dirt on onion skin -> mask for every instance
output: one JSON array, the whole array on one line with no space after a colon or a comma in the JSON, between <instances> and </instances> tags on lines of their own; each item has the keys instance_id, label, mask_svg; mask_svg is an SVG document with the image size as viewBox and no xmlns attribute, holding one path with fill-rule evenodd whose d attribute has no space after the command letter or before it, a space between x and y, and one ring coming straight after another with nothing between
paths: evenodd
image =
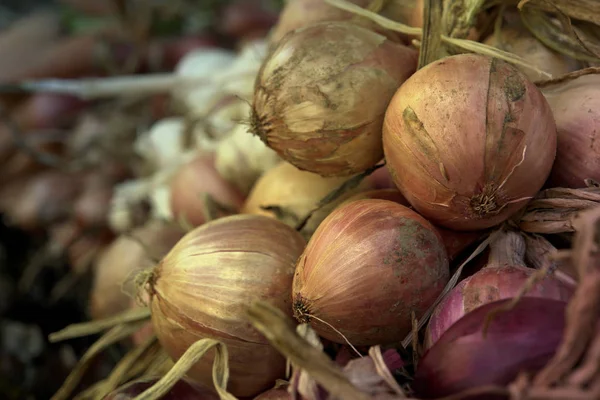
<instances>
[{"instance_id":1,"label":"dirt on onion skin","mask_svg":"<svg viewBox=\"0 0 600 400\"><path fill-rule=\"evenodd\" d=\"M355 25L339 22L327 22L303 28L285 37L263 64L257 78L251 121L252 132L257 135L283 158L300 169L318 173L323 176L349 176L363 171L379 162L383 154L380 136L385 109L393 94L400 85L416 69L416 52L409 48L390 41L384 36Z\"/></svg>"}]
</instances>

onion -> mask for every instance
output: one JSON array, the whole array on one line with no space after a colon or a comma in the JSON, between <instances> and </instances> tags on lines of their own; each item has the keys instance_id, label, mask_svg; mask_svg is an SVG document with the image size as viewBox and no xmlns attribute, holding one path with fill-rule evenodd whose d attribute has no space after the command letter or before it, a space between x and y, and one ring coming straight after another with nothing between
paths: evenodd
<instances>
[{"instance_id":1,"label":"onion","mask_svg":"<svg viewBox=\"0 0 600 400\"><path fill-rule=\"evenodd\" d=\"M218 202L235 210L239 209L243 202L243 197L235 187L221 177L216 170L214 164L214 157L210 155L201 155L181 167L173 177L170 184L170 202L173 215L177 221L183 219L194 226L202 225L205 221L204 207L202 195L207 194L211 196Z\"/></svg>"},{"instance_id":2,"label":"onion","mask_svg":"<svg viewBox=\"0 0 600 400\"><path fill-rule=\"evenodd\" d=\"M430 347L457 321L466 314L475 309L488 303L517 296L529 277L537 271L525 266L525 240L520 234L513 232L506 232L492 243L487 265L473 275L461 281L444 299L436 308L431 317L425 336L425 347ZM554 276L549 276L532 287L524 296L531 297L538 297L566 301L572 296L573 289Z\"/></svg>"},{"instance_id":3,"label":"onion","mask_svg":"<svg viewBox=\"0 0 600 400\"><path fill-rule=\"evenodd\" d=\"M419 363L412 387L419 398L435 398L447 396L468 389L486 385L505 385L513 381L521 371L534 373L545 365L554 354L562 339L565 322L566 303L562 301L531 297L524 297L512 310L497 314L492 321L484 338L482 330L488 313L505 304L510 300L502 300L487 304L472 311L452 326L431 349L427 351ZM489 399L494 397L485 394L477 397L469 396L469 399Z\"/></svg>"},{"instance_id":4,"label":"onion","mask_svg":"<svg viewBox=\"0 0 600 400\"><path fill-rule=\"evenodd\" d=\"M322 199L345 182L347 178L326 178L310 172L300 170L287 162L283 162L268 171L257 181L242 208L243 213L263 215L279 219L293 227L297 226L310 212L316 208ZM312 233L328 214L347 197L357 191L365 188L367 184L361 184L358 188L343 196L339 199L321 208L312 215L305 228L306 232ZM262 208L274 205L278 209L270 210Z\"/></svg>"},{"instance_id":5,"label":"onion","mask_svg":"<svg viewBox=\"0 0 600 400\"><path fill-rule=\"evenodd\" d=\"M457 230L479 230L499 224L523 207L542 187L550 172L556 151L556 128L550 107L539 90L519 71L500 59L474 54L461 54L436 61L421 69L405 82L395 95L386 113L383 131L383 143L387 164L396 185L415 209L435 224Z\"/></svg>"},{"instance_id":6,"label":"onion","mask_svg":"<svg viewBox=\"0 0 600 400\"><path fill-rule=\"evenodd\" d=\"M254 398L254 400L291 400L292 398L291 394L288 391L288 386L287 382L283 382L276 384L274 388L270 389Z\"/></svg>"},{"instance_id":7,"label":"onion","mask_svg":"<svg viewBox=\"0 0 600 400\"><path fill-rule=\"evenodd\" d=\"M269 148L257 137L249 133L244 125L239 124L227 137L219 142L215 152L215 167L221 176L228 181L235 185L242 194L247 195L261 175L276 165L280 162L280 158L273 150Z\"/></svg>"},{"instance_id":8,"label":"onion","mask_svg":"<svg viewBox=\"0 0 600 400\"><path fill-rule=\"evenodd\" d=\"M577 61L556 52L546 47L522 25L511 24L502 28L498 35L492 34L485 39L484 43L515 54L521 57L529 64L556 77L575 70L579 68ZM528 68L517 66L531 81L537 81L547 78L539 73Z\"/></svg>"},{"instance_id":9,"label":"onion","mask_svg":"<svg viewBox=\"0 0 600 400\"><path fill-rule=\"evenodd\" d=\"M183 380L179 380L174 385L165 395L160 398L163 400L218 400L219 396L213 393L205 387ZM159 377L153 378L146 377L129 383L108 394L103 400L132 400L154 385L158 381Z\"/></svg>"},{"instance_id":10,"label":"onion","mask_svg":"<svg viewBox=\"0 0 600 400\"><path fill-rule=\"evenodd\" d=\"M450 261L454 260L464 250L482 236L482 232L459 232L435 226L437 231L441 237L447 252L448 257ZM349 198L345 203L362 199L374 199L389 200L407 207L412 208L410 204L402 194L396 189L380 189L368 191L360 192Z\"/></svg>"},{"instance_id":11,"label":"onion","mask_svg":"<svg viewBox=\"0 0 600 400\"><path fill-rule=\"evenodd\" d=\"M94 227L107 226L107 221L113 190L113 182L107 177L99 173L90 173L84 177L83 190L73 205L75 217L81 226L86 227Z\"/></svg>"},{"instance_id":12,"label":"onion","mask_svg":"<svg viewBox=\"0 0 600 400\"><path fill-rule=\"evenodd\" d=\"M391 42L383 36L353 24L340 22L318 23L299 30L285 38L264 62L257 78L251 122L252 131L286 160L301 169L317 173L323 176L348 176L361 172L374 165L382 158L381 130L384 112L394 92L415 70L417 56L413 49Z\"/></svg>"},{"instance_id":13,"label":"onion","mask_svg":"<svg viewBox=\"0 0 600 400\"><path fill-rule=\"evenodd\" d=\"M600 75L585 75L569 81L554 84L543 88L543 93L549 103L556 121L558 133L558 143L556 160L550 176L550 183L554 186L576 188L585 187L584 179L600 180Z\"/></svg>"},{"instance_id":14,"label":"onion","mask_svg":"<svg viewBox=\"0 0 600 400\"><path fill-rule=\"evenodd\" d=\"M365 179L370 182L374 187L376 189L395 189L396 187L394 183L388 168L384 167L376 170Z\"/></svg>"},{"instance_id":15,"label":"onion","mask_svg":"<svg viewBox=\"0 0 600 400\"><path fill-rule=\"evenodd\" d=\"M134 238L123 235L116 239L98 258L94 268L94 276L90 301L90 313L95 320L111 316L127 309L130 303L130 298L127 293L132 295L134 291L134 274L142 269L152 267L156 260L165 256L183 235L183 231L177 227L157 221L150 221L145 225L132 231L130 235Z\"/></svg>"},{"instance_id":16,"label":"onion","mask_svg":"<svg viewBox=\"0 0 600 400\"><path fill-rule=\"evenodd\" d=\"M71 205L79 192L79 177L55 170L48 170L35 175L23 190L18 201L11 202L6 209L6 216L11 223L25 230L34 230L46 227L50 224L64 220L71 215Z\"/></svg>"},{"instance_id":17,"label":"onion","mask_svg":"<svg viewBox=\"0 0 600 400\"><path fill-rule=\"evenodd\" d=\"M49 227L48 231L52 245L65 252L70 267L73 272L80 275L88 272L94 260L103 249L110 243L113 238L112 233L107 229L98 229L94 231L86 231L74 220L68 220Z\"/></svg>"},{"instance_id":18,"label":"onion","mask_svg":"<svg viewBox=\"0 0 600 400\"><path fill-rule=\"evenodd\" d=\"M274 9L269 9L266 1L262 0L237 0L231 2L224 7L221 14L219 30L226 35L238 39L244 39L252 36L263 37L268 31L277 21L277 14Z\"/></svg>"},{"instance_id":19,"label":"onion","mask_svg":"<svg viewBox=\"0 0 600 400\"><path fill-rule=\"evenodd\" d=\"M227 390L238 397L253 396L270 387L285 371L285 360L247 320L245 314L246 306L256 300L267 301L291 316L291 288L295 263L305 246L304 240L299 233L279 221L261 216L248 215L226 216L190 231L172 250L156 268L150 280L151 312L154 329L161 344L173 360L177 360L198 339L210 338L218 340L227 346L229 355L230 378ZM212 386L212 368L214 351L212 350L188 371L188 376L197 382Z\"/></svg>"},{"instance_id":20,"label":"onion","mask_svg":"<svg viewBox=\"0 0 600 400\"><path fill-rule=\"evenodd\" d=\"M388 200L358 200L339 207L326 218L316 231L298 262L293 285L294 315L301 322L309 322L320 336L342 344L344 339L326 324L330 324L355 345L383 344L398 341L411 330L411 312L415 313L417 318L423 314L441 292L449 277L448 260L441 238L433 226L418 214L406 207Z\"/></svg>"},{"instance_id":21,"label":"onion","mask_svg":"<svg viewBox=\"0 0 600 400\"><path fill-rule=\"evenodd\" d=\"M279 16L279 21L273 29L270 35L270 41L275 44L279 42L285 35L297 29L305 27L315 23L329 21L340 21L349 20L355 17L355 14L351 13L329 4L323 0L289 0L285 5ZM370 0L350 0L349 2L364 8L369 5Z\"/></svg>"}]
</instances>

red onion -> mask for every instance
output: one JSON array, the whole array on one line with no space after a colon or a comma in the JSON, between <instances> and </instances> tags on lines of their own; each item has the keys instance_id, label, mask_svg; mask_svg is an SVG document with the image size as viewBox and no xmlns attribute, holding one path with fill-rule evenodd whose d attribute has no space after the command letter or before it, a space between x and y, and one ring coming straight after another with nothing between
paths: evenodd
<instances>
[{"instance_id":1,"label":"red onion","mask_svg":"<svg viewBox=\"0 0 600 400\"><path fill-rule=\"evenodd\" d=\"M516 68L499 59L473 54L461 54L436 61L419 70L399 88L387 109L383 131L383 142L387 164L397 186L416 210L435 224L457 230L479 230L499 224L521 209L543 185L551 170L556 151L556 128L550 107L539 90Z\"/></svg>"},{"instance_id":2,"label":"red onion","mask_svg":"<svg viewBox=\"0 0 600 400\"><path fill-rule=\"evenodd\" d=\"M466 314L477 308L494 301L512 298L516 296L528 279L536 270L525 266L525 242L523 236L515 232L505 232L491 245L488 263L484 268L460 282L444 299L436 308L431 317L426 333L425 346L429 347L435 343L445 331ZM539 282L526 293L526 297L538 297L566 301L570 298L574 289L554 276L550 276Z\"/></svg>"},{"instance_id":3,"label":"red onion","mask_svg":"<svg viewBox=\"0 0 600 400\"><path fill-rule=\"evenodd\" d=\"M441 292L449 277L448 260L441 238L433 226L422 217L406 207L389 200L355 200L337 208L319 226L298 262L294 278L293 295L295 317L301 322L309 322L320 336L338 343L344 343L344 339L327 324L331 325L355 345L367 345L389 343L400 340L411 330L411 311L420 317Z\"/></svg>"},{"instance_id":4,"label":"red onion","mask_svg":"<svg viewBox=\"0 0 600 400\"><path fill-rule=\"evenodd\" d=\"M558 132L558 143L556 160L550 178L550 183L555 186L575 188L585 187L584 179L600 180L600 75L585 75L572 80L543 87L542 91L549 103L556 121Z\"/></svg>"},{"instance_id":5,"label":"red onion","mask_svg":"<svg viewBox=\"0 0 600 400\"><path fill-rule=\"evenodd\" d=\"M227 390L236 396L255 396L273 385L285 373L285 360L246 319L246 307L255 300L266 301L291 316L291 289L295 263L305 246L305 241L299 233L281 222L267 217L250 215L236 215L222 218L200 226L184 236L155 269L149 283L150 305L154 330L161 344L173 360L178 360L190 345L201 339L210 338L220 341L228 348L230 377ZM212 386L213 352L212 350L193 366L187 375L196 382Z\"/></svg>"},{"instance_id":6,"label":"red onion","mask_svg":"<svg viewBox=\"0 0 600 400\"><path fill-rule=\"evenodd\" d=\"M209 389L184 380L180 380L160 399L165 400L218 400L219 396L213 393ZM132 400L155 384L159 377L155 378L144 378L129 383L108 394L103 400Z\"/></svg>"},{"instance_id":7,"label":"red onion","mask_svg":"<svg viewBox=\"0 0 600 400\"><path fill-rule=\"evenodd\" d=\"M172 211L176 221L182 218L194 226L198 226L205 222L204 207L202 196L204 194L210 195L218 202L235 210L239 209L243 202L243 197L235 187L220 176L214 166L214 157L211 155L199 156L192 161L182 166L172 179L170 184L171 190L170 199Z\"/></svg>"},{"instance_id":8,"label":"red onion","mask_svg":"<svg viewBox=\"0 0 600 400\"><path fill-rule=\"evenodd\" d=\"M352 23L338 22L327 22L312 25L298 30L284 38L263 63L257 78L251 119L252 131L283 158L300 169L317 173L323 176L348 176L359 173L376 164L383 156L381 137L381 127L386 107L397 88L413 73L416 67L417 55L413 49L390 41L386 37Z\"/></svg>"},{"instance_id":9,"label":"red onion","mask_svg":"<svg viewBox=\"0 0 600 400\"><path fill-rule=\"evenodd\" d=\"M464 390L486 385L504 385L510 383L521 371L534 373L541 368L551 359L562 339L565 322L566 303L558 300L530 297L524 297L512 310L497 314L490 324L484 338L483 328L487 315L498 307L506 304L510 300L502 300L489 303L468 313L443 334L438 342L424 354L419 363L412 386L419 398L435 398L452 395ZM489 394L468 398L485 400L492 398Z\"/></svg>"}]
</instances>

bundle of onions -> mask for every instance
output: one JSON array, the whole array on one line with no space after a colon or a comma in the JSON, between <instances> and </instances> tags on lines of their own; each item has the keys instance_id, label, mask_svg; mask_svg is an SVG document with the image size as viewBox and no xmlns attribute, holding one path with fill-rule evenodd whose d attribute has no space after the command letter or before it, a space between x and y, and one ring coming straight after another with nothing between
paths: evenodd
<instances>
[{"instance_id":1,"label":"bundle of onions","mask_svg":"<svg viewBox=\"0 0 600 400\"><path fill-rule=\"evenodd\" d=\"M326 178L314 173L303 171L286 162L281 162L279 165L266 172L257 182L250 193L242 209L243 213L263 215L278 219L287 224L294 227L316 208L319 202L326 196L345 182L346 178ZM358 188L343 196L339 199L321 208L312 215L303 231L311 234L329 213L347 197L366 187L367 183L362 183Z\"/></svg>"},{"instance_id":2,"label":"bundle of onions","mask_svg":"<svg viewBox=\"0 0 600 400\"><path fill-rule=\"evenodd\" d=\"M541 188L549 175L556 153L556 128L551 109L541 93L522 73L508 63L495 58L472 54L461 54L436 61L421 69L405 82L396 93L387 110L383 130L383 143L387 164L396 185L415 209L432 222L456 230L479 230L499 224L523 207Z\"/></svg>"},{"instance_id":3,"label":"bundle of onions","mask_svg":"<svg viewBox=\"0 0 600 400\"><path fill-rule=\"evenodd\" d=\"M149 221L147 224L131 232L131 237L123 235L113 241L111 245L98 257L94 269L94 277L90 302L90 313L93 318L99 319L111 316L129 308L130 298L127 293L134 294L134 273L143 269L152 267L154 263L168 253L171 249L184 234L180 228L157 221Z\"/></svg>"},{"instance_id":4,"label":"bundle of onions","mask_svg":"<svg viewBox=\"0 0 600 400\"><path fill-rule=\"evenodd\" d=\"M283 158L300 169L317 173L323 176L348 176L361 172L374 165L383 157L381 138L381 128L386 107L397 88L416 70L417 53L412 49L390 41L386 37L354 24L345 22L325 22L300 29L285 37L263 63L257 78L251 119L252 131Z\"/></svg>"},{"instance_id":5,"label":"bundle of onions","mask_svg":"<svg viewBox=\"0 0 600 400\"><path fill-rule=\"evenodd\" d=\"M418 365L413 386L417 396L424 399L445 397L469 389L490 385L505 385L510 383L521 373L535 373L551 359L562 339L565 326L565 312L567 303L559 300L531 297L525 297L519 301L515 307L508 311L499 313L494 317L484 336L483 331L489 313L507 304L510 300L502 300L487 304L472 311L463 317L446 332L435 345L424 354ZM482 393L467 398L486 400L499 398L490 393Z\"/></svg>"},{"instance_id":6,"label":"bundle of onions","mask_svg":"<svg viewBox=\"0 0 600 400\"><path fill-rule=\"evenodd\" d=\"M298 262L293 284L293 304L295 317L301 322L309 322L320 336L338 343L345 343L342 335L351 343L357 345L385 344L400 340L411 330L411 313L421 316L441 292L449 277L448 260L441 238L433 226L422 217L408 208L390 201L366 199L354 201L339 207L330 214L318 228Z\"/></svg>"},{"instance_id":7,"label":"bundle of onions","mask_svg":"<svg viewBox=\"0 0 600 400\"><path fill-rule=\"evenodd\" d=\"M425 336L425 347L429 348L458 320L473 310L486 304L496 301L515 297L526 283L527 279L537 271L525 265L525 241L521 234L514 232L504 232L491 244L488 262L485 267L469 277L461 281L444 299L436 308L431 317ZM573 288L554 276L549 276L535 284L524 296L529 297L538 297L564 301L568 301L573 292Z\"/></svg>"},{"instance_id":8,"label":"bundle of onions","mask_svg":"<svg viewBox=\"0 0 600 400\"><path fill-rule=\"evenodd\" d=\"M238 210L243 202L243 197L233 185L221 177L215 167L213 155L201 155L183 165L172 178L170 184L170 200L171 210L175 220L183 220L194 226L198 226L204 223L206 219L205 206L202 195L208 194L219 203L230 208L234 211Z\"/></svg>"},{"instance_id":9,"label":"bundle of onions","mask_svg":"<svg viewBox=\"0 0 600 400\"><path fill-rule=\"evenodd\" d=\"M245 314L246 306L256 300L267 301L287 314L292 315L291 298L291 289L295 263L305 246L305 242L301 235L283 223L267 217L251 215L236 215L222 218L203 225L188 233L171 251L154 270L149 282L150 305L154 330L161 344L173 360L177 360L192 344L201 339L210 338L218 340L227 346L229 355L230 378L227 390L237 396L254 396L272 386L285 373L285 360L247 320ZM197 382L212 386L213 351L212 350L188 371L188 377Z\"/></svg>"},{"instance_id":10,"label":"bundle of onions","mask_svg":"<svg viewBox=\"0 0 600 400\"><path fill-rule=\"evenodd\" d=\"M160 398L163 400L218 400L219 396L215 394L209 389L185 380L179 380L174 385L165 395ZM158 381L159 377L153 378L147 377L129 383L115 390L102 399L105 400L132 400L136 398L146 390L154 385Z\"/></svg>"},{"instance_id":11,"label":"bundle of onions","mask_svg":"<svg viewBox=\"0 0 600 400\"><path fill-rule=\"evenodd\" d=\"M577 61L554 51L545 46L535 37L521 24L511 24L504 27L496 34L491 34L483 43L515 54L521 57L529 64L556 77L578 69L579 66ZM528 68L517 66L531 81L536 81L546 79L543 75Z\"/></svg>"},{"instance_id":12,"label":"bundle of onions","mask_svg":"<svg viewBox=\"0 0 600 400\"><path fill-rule=\"evenodd\" d=\"M449 261L453 260L472 244L482 236L482 232L460 232L442 228L436 226L436 229L440 235L446 249ZM358 193L348 199L345 203L357 200L366 199L379 199L392 201L407 207L411 208L410 204L402 194L396 189L378 189Z\"/></svg>"},{"instance_id":13,"label":"bundle of onions","mask_svg":"<svg viewBox=\"0 0 600 400\"><path fill-rule=\"evenodd\" d=\"M576 188L585 187L584 179L600 180L600 75L584 75L575 79L553 84L543 87L542 91L549 103L556 121L558 133L558 142L556 160L551 173L550 181L553 186Z\"/></svg>"}]
</instances>

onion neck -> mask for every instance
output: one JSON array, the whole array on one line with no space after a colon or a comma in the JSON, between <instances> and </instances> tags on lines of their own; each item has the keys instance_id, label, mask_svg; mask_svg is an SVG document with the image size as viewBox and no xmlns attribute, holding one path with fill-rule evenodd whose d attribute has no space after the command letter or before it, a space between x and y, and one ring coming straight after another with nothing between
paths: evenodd
<instances>
[{"instance_id":1,"label":"onion neck","mask_svg":"<svg viewBox=\"0 0 600 400\"><path fill-rule=\"evenodd\" d=\"M498 233L498 235L490 245L490 249L489 260L487 266L503 266L505 265L526 267L524 259L526 250L526 244L523 235L512 231L503 231Z\"/></svg>"}]
</instances>

